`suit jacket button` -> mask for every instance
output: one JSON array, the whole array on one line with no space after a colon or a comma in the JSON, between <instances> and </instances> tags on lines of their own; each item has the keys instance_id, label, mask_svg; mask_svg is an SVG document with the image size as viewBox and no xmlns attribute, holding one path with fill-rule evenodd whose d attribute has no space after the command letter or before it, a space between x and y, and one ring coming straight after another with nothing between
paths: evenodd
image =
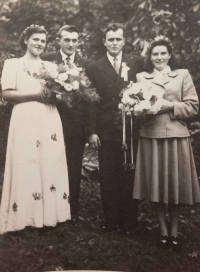
<instances>
[{"instance_id":1,"label":"suit jacket button","mask_svg":"<svg viewBox=\"0 0 200 272\"><path fill-rule=\"evenodd\" d=\"M114 96L112 99L113 100L115 100Z\"/></svg>"}]
</instances>

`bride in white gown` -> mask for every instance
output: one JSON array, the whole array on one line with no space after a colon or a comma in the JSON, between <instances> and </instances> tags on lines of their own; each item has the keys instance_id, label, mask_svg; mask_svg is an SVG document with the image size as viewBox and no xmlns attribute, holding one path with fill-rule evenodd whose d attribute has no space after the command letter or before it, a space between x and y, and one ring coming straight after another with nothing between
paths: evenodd
<instances>
[{"instance_id":1,"label":"bride in white gown","mask_svg":"<svg viewBox=\"0 0 200 272\"><path fill-rule=\"evenodd\" d=\"M2 196L0 214L0 233L21 230L28 226L40 228L44 226L55 226L59 222L63 222L71 218L70 213L69 197L68 176L62 127L61 122L56 106L49 103L44 103L45 98L42 94L42 86L38 78L42 65L47 69L51 69L54 64L46 61L42 61L39 56L43 51L46 45L47 32L43 27L36 25L32 25L25 29L20 38L20 45L26 50L26 54L21 58L8 59L5 62L2 74L2 93L4 100L15 104L12 113L9 130L6 159L5 171Z\"/></svg>"}]
</instances>

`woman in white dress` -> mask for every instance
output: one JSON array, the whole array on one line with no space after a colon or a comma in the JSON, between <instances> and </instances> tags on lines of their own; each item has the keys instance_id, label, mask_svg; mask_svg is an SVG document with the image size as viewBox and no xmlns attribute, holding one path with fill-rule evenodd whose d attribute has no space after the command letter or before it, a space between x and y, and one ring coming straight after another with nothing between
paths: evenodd
<instances>
[{"instance_id":1,"label":"woman in white dress","mask_svg":"<svg viewBox=\"0 0 200 272\"><path fill-rule=\"evenodd\" d=\"M55 226L59 222L64 222L70 219L69 190L68 183L68 175L62 127L61 122L56 106L47 102L44 96L41 83L39 79L40 73L42 69L55 69L54 64L40 59L40 55L44 50L46 45L47 33L43 26L33 25L25 29L20 37L20 45L26 50L26 54L20 58L9 59L5 61L2 74L2 93L4 100L14 103L9 129L4 179L0 213L0 233L22 230L27 226L32 226L38 228L45 226Z\"/></svg>"}]
</instances>

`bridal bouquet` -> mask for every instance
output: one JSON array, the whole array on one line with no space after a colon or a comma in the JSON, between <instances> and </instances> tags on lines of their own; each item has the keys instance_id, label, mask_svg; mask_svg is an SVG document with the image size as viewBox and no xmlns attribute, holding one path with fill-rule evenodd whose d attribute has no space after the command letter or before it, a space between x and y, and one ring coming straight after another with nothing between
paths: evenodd
<instances>
[{"instance_id":1,"label":"bridal bouquet","mask_svg":"<svg viewBox=\"0 0 200 272\"><path fill-rule=\"evenodd\" d=\"M53 68L47 70L44 66L40 74L40 80L43 85L43 91L48 98L52 93L61 94L63 100L68 107L73 107L74 98L80 99L91 102L98 102L100 98L95 89L90 87L91 83L85 73L85 70L76 66L77 65L73 64L69 67L68 65L60 64L59 66L53 65Z\"/></svg>"},{"instance_id":2,"label":"bridal bouquet","mask_svg":"<svg viewBox=\"0 0 200 272\"><path fill-rule=\"evenodd\" d=\"M121 94L122 96L121 103L119 104L119 108L125 111L126 115L132 116L132 112L134 116L140 116L148 114L156 114L161 109L162 105L163 94L160 90L159 88L159 92L156 87L151 84L149 84L144 82L140 82L136 83L130 82L130 84L124 90L123 89Z\"/></svg>"},{"instance_id":3,"label":"bridal bouquet","mask_svg":"<svg viewBox=\"0 0 200 272\"><path fill-rule=\"evenodd\" d=\"M136 83L131 82L126 88L122 90L121 95L121 102L118 106L122 113L123 135L122 149L124 153L124 160L123 167L124 171L131 170L135 169L133 158L134 158L133 153L133 115L138 116L142 116L148 114L156 114L161 109L162 105L163 93L157 87L150 84L144 82L140 82ZM131 134L130 148L131 156L131 164L128 165L126 160L128 147L127 142L126 124L128 120L126 120L126 116L130 116L130 118Z\"/></svg>"}]
</instances>

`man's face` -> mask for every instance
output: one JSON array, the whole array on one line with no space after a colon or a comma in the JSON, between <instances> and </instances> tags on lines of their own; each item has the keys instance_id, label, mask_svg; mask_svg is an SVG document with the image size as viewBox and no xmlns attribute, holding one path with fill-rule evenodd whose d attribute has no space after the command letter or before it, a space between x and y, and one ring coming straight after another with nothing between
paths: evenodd
<instances>
[{"instance_id":1,"label":"man's face","mask_svg":"<svg viewBox=\"0 0 200 272\"><path fill-rule=\"evenodd\" d=\"M62 51L67 55L72 55L76 50L78 46L78 42L79 34L76 32L71 32L73 33L64 30L61 32L61 36L59 40L59 44Z\"/></svg>"},{"instance_id":2,"label":"man's face","mask_svg":"<svg viewBox=\"0 0 200 272\"><path fill-rule=\"evenodd\" d=\"M121 28L115 31L110 30L110 31L106 33L106 38L103 40L104 44L106 47L109 54L114 57L115 56L117 56L121 51L125 43L125 38L123 36L123 31Z\"/></svg>"}]
</instances>

